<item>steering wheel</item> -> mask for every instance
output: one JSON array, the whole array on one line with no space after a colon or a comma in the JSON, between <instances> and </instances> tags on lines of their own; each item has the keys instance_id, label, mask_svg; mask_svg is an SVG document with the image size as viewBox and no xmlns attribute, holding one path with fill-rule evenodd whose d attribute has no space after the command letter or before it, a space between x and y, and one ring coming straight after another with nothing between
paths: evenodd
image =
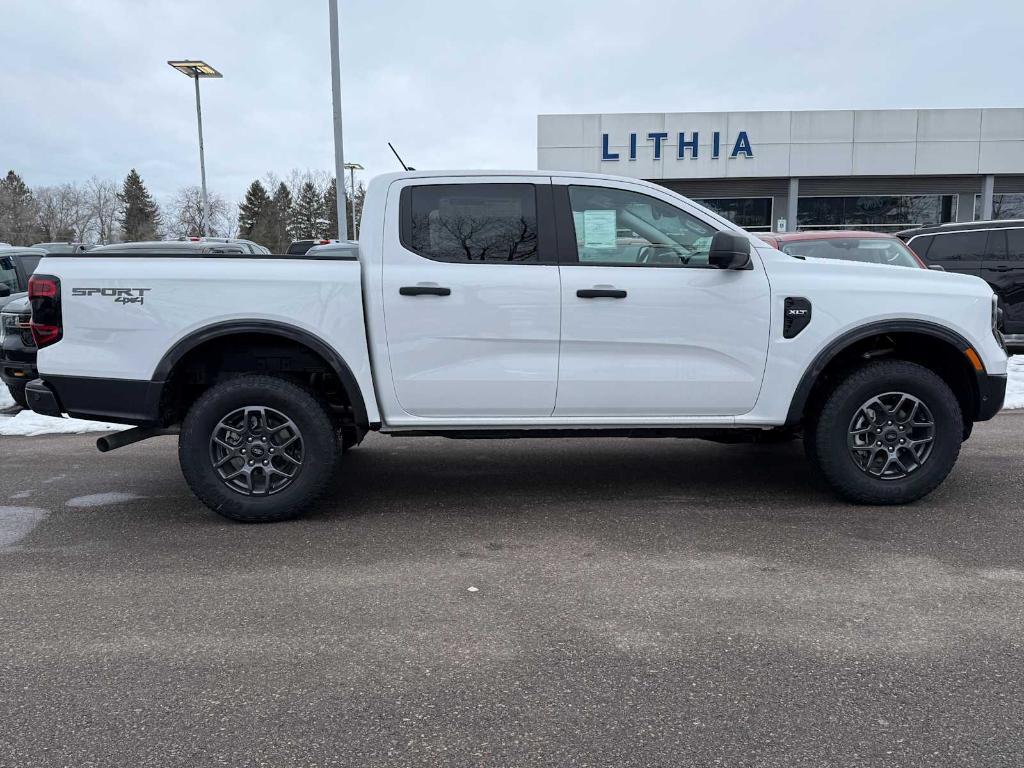
<instances>
[{"instance_id":1,"label":"steering wheel","mask_svg":"<svg viewBox=\"0 0 1024 768\"><path fill-rule=\"evenodd\" d=\"M663 245L648 245L642 247L638 255L638 262L642 264L676 264L680 263L684 265L689 263L690 256L675 249L671 246Z\"/></svg>"}]
</instances>

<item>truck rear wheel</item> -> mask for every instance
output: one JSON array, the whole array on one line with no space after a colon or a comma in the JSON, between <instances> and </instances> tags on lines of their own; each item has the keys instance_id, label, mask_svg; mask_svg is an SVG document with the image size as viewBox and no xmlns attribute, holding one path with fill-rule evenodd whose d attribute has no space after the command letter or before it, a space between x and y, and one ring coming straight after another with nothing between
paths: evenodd
<instances>
[{"instance_id":1,"label":"truck rear wheel","mask_svg":"<svg viewBox=\"0 0 1024 768\"><path fill-rule=\"evenodd\" d=\"M950 388L938 375L923 366L905 361L888 360L868 364L856 370L838 384L826 398L820 411L805 431L805 446L811 463L840 496L857 503L887 505L908 503L924 497L945 480L957 460L964 431L960 405Z\"/></svg>"},{"instance_id":2,"label":"truck rear wheel","mask_svg":"<svg viewBox=\"0 0 1024 768\"><path fill-rule=\"evenodd\" d=\"M195 402L184 419L179 440L179 458L183 474L193 492L210 509L227 518L242 522L276 522L296 517L328 488L340 459L334 428L326 405L308 391L288 381L265 375L247 375L227 380L209 389Z\"/></svg>"}]
</instances>

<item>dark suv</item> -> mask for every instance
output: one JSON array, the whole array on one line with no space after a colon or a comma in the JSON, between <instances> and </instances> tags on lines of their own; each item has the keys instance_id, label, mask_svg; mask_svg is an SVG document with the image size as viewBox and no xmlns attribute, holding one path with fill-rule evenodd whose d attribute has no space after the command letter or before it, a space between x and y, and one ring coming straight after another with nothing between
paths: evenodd
<instances>
[{"instance_id":1,"label":"dark suv","mask_svg":"<svg viewBox=\"0 0 1024 768\"><path fill-rule=\"evenodd\" d=\"M941 266L948 271L974 275L986 280L997 294L1003 314L1003 331L1008 348L1013 352L1024 351L1024 220L998 220L964 223L953 223L904 231L897 234L928 264Z\"/></svg>"}]
</instances>

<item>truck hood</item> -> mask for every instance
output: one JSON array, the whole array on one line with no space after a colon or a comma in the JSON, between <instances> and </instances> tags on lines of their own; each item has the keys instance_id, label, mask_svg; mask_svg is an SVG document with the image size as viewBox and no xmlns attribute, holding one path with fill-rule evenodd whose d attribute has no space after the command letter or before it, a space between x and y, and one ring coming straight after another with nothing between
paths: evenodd
<instances>
[{"instance_id":1,"label":"truck hood","mask_svg":"<svg viewBox=\"0 0 1024 768\"><path fill-rule=\"evenodd\" d=\"M776 275L802 282L806 280L810 282L825 281L833 286L843 284L843 289L856 292L879 290L921 293L970 295L990 300L993 289L980 277L950 272L862 262L812 258L798 259L770 248L759 249L769 276Z\"/></svg>"},{"instance_id":2,"label":"truck hood","mask_svg":"<svg viewBox=\"0 0 1024 768\"><path fill-rule=\"evenodd\" d=\"M10 313L29 314L31 310L31 306L26 293L17 293L0 300L0 311Z\"/></svg>"},{"instance_id":3,"label":"truck hood","mask_svg":"<svg viewBox=\"0 0 1024 768\"><path fill-rule=\"evenodd\" d=\"M27 311L28 302L27 301L27 292L21 292L17 293L14 293L6 297L0 297L0 311L10 311L9 308L14 302L24 300L26 305L26 309L17 311Z\"/></svg>"}]
</instances>

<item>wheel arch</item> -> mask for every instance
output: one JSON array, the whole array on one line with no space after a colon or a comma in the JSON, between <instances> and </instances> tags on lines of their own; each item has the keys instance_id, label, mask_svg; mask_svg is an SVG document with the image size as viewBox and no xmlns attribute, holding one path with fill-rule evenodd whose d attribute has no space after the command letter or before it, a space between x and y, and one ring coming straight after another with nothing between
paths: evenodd
<instances>
[{"instance_id":1,"label":"wheel arch","mask_svg":"<svg viewBox=\"0 0 1024 768\"><path fill-rule=\"evenodd\" d=\"M301 328L283 322L264 320L231 320L215 323L195 330L180 339L166 352L157 365L151 378L162 394L177 367L190 353L211 342L231 336L253 334L274 337L301 345L324 360L338 379L350 401L354 422L363 429L370 429L366 404L357 380L351 369L339 353L323 339Z\"/></svg>"},{"instance_id":2,"label":"wheel arch","mask_svg":"<svg viewBox=\"0 0 1024 768\"><path fill-rule=\"evenodd\" d=\"M797 426L802 422L809 406L829 381L830 374L847 368L854 360L889 355L922 363L936 371L950 386L960 402L966 429L977 417L981 397L979 380L985 373L974 368L965 352L973 347L961 334L945 326L930 321L906 319L880 321L855 328L837 337L818 353L801 378L792 398L787 415L786 426ZM916 342L916 346L907 346L908 342Z\"/></svg>"}]
</instances>

